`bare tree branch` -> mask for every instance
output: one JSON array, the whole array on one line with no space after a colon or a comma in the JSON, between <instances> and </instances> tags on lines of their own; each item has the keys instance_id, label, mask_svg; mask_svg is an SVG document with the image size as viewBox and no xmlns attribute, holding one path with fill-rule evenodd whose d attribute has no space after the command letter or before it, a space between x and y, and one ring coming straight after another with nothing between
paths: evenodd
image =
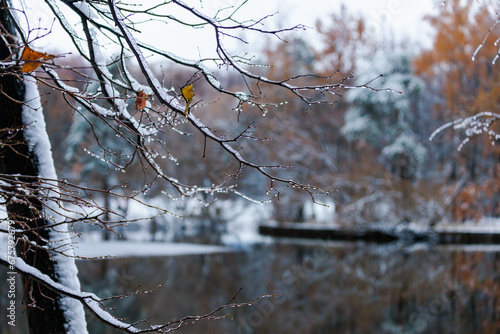
<instances>
[{"instance_id":1,"label":"bare tree branch","mask_svg":"<svg viewBox=\"0 0 500 334\"><path fill-rule=\"evenodd\" d=\"M63 285L54 281L51 277L28 265L20 258L13 258L2 252L0 255L0 264L1 264L14 270L60 294L77 300L81 303L100 320L112 327L122 330L127 333L168 333L198 321L205 320L216 320L231 317L228 314L216 315L218 312L226 310L250 305L263 298L270 298L276 296L272 295L264 294L249 302L243 303L233 303L222 305L203 315L195 316L187 316L176 320L172 320L159 325L154 325L145 320L133 324L125 323L109 313L103 303L106 300L123 297L120 296L102 299L93 293L77 291L70 289ZM140 323L147 324L146 328L139 328L135 326ZM127 295L133 295L141 293L138 290Z\"/></svg>"}]
</instances>

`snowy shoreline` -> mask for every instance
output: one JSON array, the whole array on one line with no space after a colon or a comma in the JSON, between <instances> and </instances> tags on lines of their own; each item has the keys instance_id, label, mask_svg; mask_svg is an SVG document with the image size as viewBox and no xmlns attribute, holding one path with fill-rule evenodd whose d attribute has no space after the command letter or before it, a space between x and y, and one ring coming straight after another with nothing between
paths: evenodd
<instances>
[{"instance_id":1,"label":"snowy shoreline","mask_svg":"<svg viewBox=\"0 0 500 334\"><path fill-rule=\"evenodd\" d=\"M117 257L121 258L128 257L163 256L173 256L194 255L233 252L236 250L232 248L223 246L206 245L185 243L142 242L130 241L107 241L105 242L79 242L74 244L74 251L76 256L84 258L90 258Z\"/></svg>"}]
</instances>

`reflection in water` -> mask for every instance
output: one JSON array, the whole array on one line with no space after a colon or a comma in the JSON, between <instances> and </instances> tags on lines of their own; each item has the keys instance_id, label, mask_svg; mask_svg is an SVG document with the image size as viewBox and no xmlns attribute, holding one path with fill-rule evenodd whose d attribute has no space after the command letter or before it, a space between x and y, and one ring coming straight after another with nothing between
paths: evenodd
<instances>
[{"instance_id":1,"label":"reflection in water","mask_svg":"<svg viewBox=\"0 0 500 334\"><path fill-rule=\"evenodd\" d=\"M500 333L500 246L476 246L380 245L361 243L336 243L318 242L302 243L282 241L255 246L252 250L220 254L167 257L133 258L87 261L78 261L83 290L95 292L102 297L127 293L137 288L144 290L163 284L153 292L108 302L108 306L117 307L116 314L131 322L147 318L152 324L183 316L204 314L217 307L230 301L239 289L243 289L236 298L236 302L249 301L264 293L276 293L278 297L261 300L254 305L230 310L233 320L206 321L180 329L177 333L298 333L302 334L339 333ZM104 326L92 316L88 315L90 333L121 333ZM22 316L18 315L18 325L15 332L0 321L0 333L25 333ZM0 285L0 307L5 310L7 301L4 283ZM6 270L0 272L0 279L5 282Z\"/></svg>"},{"instance_id":2,"label":"reflection in water","mask_svg":"<svg viewBox=\"0 0 500 334\"><path fill-rule=\"evenodd\" d=\"M164 319L203 314L229 301L239 289L244 289L237 297L236 302L248 301L264 293L278 294L275 298L263 299L251 306L230 310L233 320L207 321L186 327L177 333L389 333L497 333L500 329L500 247L470 247L379 245L360 243L295 243L283 242L256 246L251 251L220 254L173 257L135 258L78 262L84 289L97 291L101 295L125 294L141 285L146 289L162 284L154 293L126 298L112 303L128 321L135 321L156 315L149 320L155 324ZM90 333L115 333L110 329L106 330L96 321L90 321Z\"/></svg>"}]
</instances>

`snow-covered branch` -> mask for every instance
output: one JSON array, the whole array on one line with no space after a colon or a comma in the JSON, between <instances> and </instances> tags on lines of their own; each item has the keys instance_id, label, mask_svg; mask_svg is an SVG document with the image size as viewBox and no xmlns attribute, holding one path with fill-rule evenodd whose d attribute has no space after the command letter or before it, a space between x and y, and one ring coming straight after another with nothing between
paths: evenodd
<instances>
[{"instance_id":1,"label":"snow-covered branch","mask_svg":"<svg viewBox=\"0 0 500 334\"><path fill-rule=\"evenodd\" d=\"M189 324L203 320L215 320L230 317L228 314L216 315L221 311L244 306L248 306L263 298L269 298L275 296L265 294L260 296L249 302L241 303L230 303L222 305L203 315L195 316L187 316L180 319L176 319L157 325L150 324L146 319L132 324L123 322L109 312L104 305L104 300L93 293L74 290L67 287L55 281L49 276L26 264L22 259L17 257L13 258L8 256L5 252L0 252L0 264L4 266L9 267L11 271L15 271L41 284L57 293L71 298L80 302L96 317L110 326L121 330L127 333L168 333L179 329ZM142 293L138 291L127 295L128 296ZM116 297L106 298L106 300L122 297ZM140 328L136 326L142 324L144 328Z\"/></svg>"},{"instance_id":2,"label":"snow-covered branch","mask_svg":"<svg viewBox=\"0 0 500 334\"><path fill-rule=\"evenodd\" d=\"M178 197L193 196L202 193L210 195L230 192L250 199L232 184L227 184L230 178L239 176L244 168L252 170L269 184L263 201L277 197L282 189L278 186L304 190L315 202L315 195L329 192L316 186L283 176L279 173L285 166L278 164L267 164L241 150L242 145L250 141L262 143L267 140L255 135L253 121L248 121L248 126L238 124L220 129L196 117L193 109L204 107L196 101L188 101L179 83L173 81L168 89L148 59L151 54L187 69L200 87L204 87L202 82L219 96L231 100L223 107L243 113L243 107L256 108L257 113L280 103L265 95L264 87L274 87L297 99L307 109L316 104L332 105L343 90L347 79L309 74L273 79L249 70L250 59L231 53L223 42L227 36L243 43L238 31L247 31L279 37L287 31L303 29L300 25L287 29L267 30L261 25L268 17L253 21L236 22L234 14L237 8L225 17L207 15L181 1L174 0L158 4L137 12L130 11L131 4L113 0L98 1L44 0L58 24L70 39L79 56L77 68L58 62L60 57L39 52L42 58L30 59L22 56L27 49L36 53L29 13L21 6L21 19L27 21L17 27L20 38L12 42L11 58L4 65L6 73L18 78L31 87L44 86L67 102L70 110L86 120L99 149L97 153L86 150L92 157L103 162L107 168L124 172L128 167L138 166L145 176L137 189L127 194L118 183L108 184L105 176L103 189L96 189L86 184L81 186L64 180L58 180L56 175L25 175L0 173L0 194L5 205L21 205L44 223L38 226L28 223L33 217L10 210L8 218L16 222L13 229L18 243L24 243L30 250L74 259L68 227L77 222L96 224L109 231L114 227L134 221L102 203L107 196L134 201L159 214L171 214L169 211L149 205L143 198L155 182L162 179L160 192L175 197L168 193L172 190ZM209 59L183 59L170 50L151 45L140 39L140 21L135 21L135 14L148 15L150 20L180 20L160 12L167 6L174 6L191 14L197 22L184 24L191 27L204 26L211 28L217 57ZM187 126L203 139L215 144L228 160L223 181L218 180L210 185L196 186L181 182L161 159L172 158L171 149L183 150L185 146L178 147L167 135L176 132L189 139L187 132L179 130L178 126ZM39 271L33 263L16 259L16 270L55 292L79 301L100 319L112 326L131 333L150 332L169 332L194 321L223 318L215 313L225 309L248 304L226 304L203 316L190 316L160 325L152 325L145 321L134 324L126 324L111 316L104 306L103 301L93 294L80 292ZM230 68L241 78L243 88L224 87L218 73L206 64L213 61L219 68ZM114 152L101 137L105 132L118 142ZM42 111L39 92L36 99L30 90L30 98L39 104L31 108L41 115ZM21 99L10 101L24 109L30 109L30 103ZM14 150L17 144L6 140L1 144ZM35 64L30 71L19 67L30 62ZM30 129L13 127L5 131L21 132ZM64 226L64 237L56 234ZM41 117L28 123L42 123ZM41 157L47 160L51 155L47 153ZM0 90L6 97L10 97L6 91ZM77 15L66 15L68 10ZM83 173L76 177L83 179Z\"/></svg>"},{"instance_id":3,"label":"snow-covered branch","mask_svg":"<svg viewBox=\"0 0 500 334\"><path fill-rule=\"evenodd\" d=\"M500 142L500 133L493 125L500 121L500 114L488 111L484 111L469 117L458 119L454 121L446 123L434 131L429 138L431 141L440 133L449 128L453 128L457 130L464 130L466 137L460 144L458 147L459 152L469 141L473 137L483 134L487 135L493 144Z\"/></svg>"}]
</instances>

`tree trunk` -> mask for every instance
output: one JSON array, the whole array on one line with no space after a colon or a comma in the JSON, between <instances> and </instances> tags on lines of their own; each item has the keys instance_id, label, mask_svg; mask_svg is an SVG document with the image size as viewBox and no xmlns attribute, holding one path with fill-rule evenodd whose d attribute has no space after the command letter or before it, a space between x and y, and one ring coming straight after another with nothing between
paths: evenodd
<instances>
[{"instance_id":1,"label":"tree trunk","mask_svg":"<svg viewBox=\"0 0 500 334\"><path fill-rule=\"evenodd\" d=\"M60 269L61 265L48 250L40 248L46 246L53 238L50 230L42 228L54 222L45 218L45 205L39 194L39 178L41 174L39 163L41 159L40 152L28 144L27 136L25 131L31 124L26 124L23 101L27 101L27 84L20 72L14 73L3 70L0 76L0 88L2 92L0 96L0 173L15 176L4 190L16 193L11 198L7 198L7 210L9 219L14 222L15 229L37 229L17 238L16 248L17 256L22 258L28 264L64 284L64 280L60 278L69 274L60 275ZM51 290L34 281L24 278L24 290L23 301L27 307L27 316L30 333L39 333L43 334L76 332L75 327L70 324L73 320L68 320L68 307L73 304ZM0 26L2 37L0 41L0 59L5 60L15 51L12 47L17 41L12 37L17 35L14 24L13 17L8 9L11 5L9 0L0 0ZM83 310L76 309L76 314L83 314ZM70 268L71 275L76 271ZM46 150L49 154L51 159L50 150ZM36 131L46 131L42 129ZM26 196L28 194L36 196Z\"/></svg>"}]
</instances>

